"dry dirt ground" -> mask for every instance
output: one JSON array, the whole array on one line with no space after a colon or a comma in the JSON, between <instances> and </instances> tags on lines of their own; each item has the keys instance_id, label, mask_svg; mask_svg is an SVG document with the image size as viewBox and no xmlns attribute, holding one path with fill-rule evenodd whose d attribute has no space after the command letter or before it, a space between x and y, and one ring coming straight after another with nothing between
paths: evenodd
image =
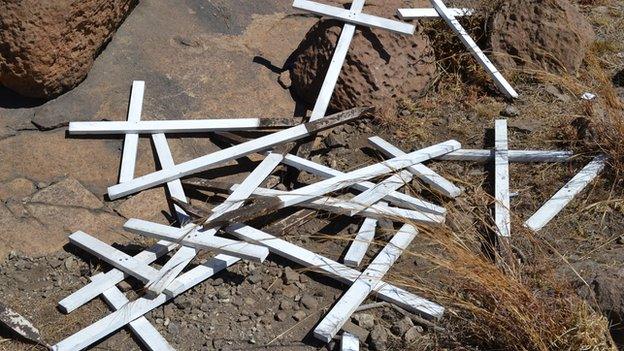
<instances>
[{"instance_id":1,"label":"dry dirt ground","mask_svg":"<svg viewBox=\"0 0 624 351\"><path fill-rule=\"evenodd\" d=\"M305 115L305 109L277 82L282 67L316 19L304 16L293 16L289 1L183 1L181 7L148 0L140 2L99 57L92 71L79 87L48 103L22 99L4 91L0 97L0 199L0 301L28 317L41 331L45 340L53 344L104 316L110 309L97 299L67 316L55 309L58 301L88 282L88 277L108 267L68 244L67 235L81 229L132 254L149 243L121 229L125 218L137 217L169 224L169 206L161 187L129 198L110 202L105 196L106 187L116 182L122 139L67 137L66 127L68 120L124 120L132 79L146 80L144 119L163 119L225 117L285 117ZM314 350L336 347L320 345L309 333L346 287L271 254L264 264L239 263L146 316L174 347L183 350ZM438 88L416 102L406 101L396 117L353 123L335 130L312 159L346 171L381 159L366 144L367 137L380 135L410 150L453 138L468 148L491 147L493 121L508 107L503 98L483 92L481 88L447 75ZM624 219L621 186L611 172L598 179L537 237L550 245L550 255L562 259L562 276L569 276L573 266L593 290L596 272L614 270L617 278L621 270ZM543 81L514 80L522 97L512 105L517 110L510 119L510 148L583 149L564 140L566 130L587 104L555 83ZM418 318L388 306L366 311L353 320L364 338L371 331L370 349L481 349L474 345L464 345L419 322ZM515 229L588 161L582 157L566 165L512 165L510 169ZM281 229L280 236L337 260L344 254L348 241L357 230L360 220L320 213L310 220ZM413 190L452 209L487 214L489 204L483 193L491 190L490 167L468 163L436 162L430 166L467 190L457 204L428 193L417 181L412 184ZM583 7L607 49L599 54L610 77L624 70L624 46L613 26L624 19L624 5L615 2ZM217 150L229 143L213 136L169 139L177 163ZM404 255L397 264L391 280L404 273L427 278L423 284L435 284L437 273L417 255ZM208 172L205 177L241 180L260 158L249 157ZM97 350L141 350L140 342L124 329L92 347ZM152 149L148 139L140 140L137 175L155 170ZM282 169L270 181L287 187L315 179L304 174L298 177ZM222 199L218 195L186 189L194 204L209 208ZM43 348L15 341L4 330L0 336L0 350L35 350ZM621 315L624 298L613 284L613 310L604 313ZM431 243L415 240L409 252L425 251ZM138 285L131 282L120 287L132 297ZM446 331L461 328L443 319L440 324ZM380 248L376 247L366 256L368 261ZM576 284L581 280L573 274L570 281ZM476 220L470 216L466 221L476 226ZM198 262L211 256L203 252ZM380 230L380 240L389 233ZM436 295L424 293L435 302Z\"/></svg>"}]
</instances>

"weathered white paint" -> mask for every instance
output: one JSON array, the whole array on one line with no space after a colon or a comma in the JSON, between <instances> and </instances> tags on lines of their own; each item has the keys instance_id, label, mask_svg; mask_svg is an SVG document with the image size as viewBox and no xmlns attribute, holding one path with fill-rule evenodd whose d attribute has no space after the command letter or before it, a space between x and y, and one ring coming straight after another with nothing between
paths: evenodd
<instances>
[{"instance_id":1,"label":"weathered white paint","mask_svg":"<svg viewBox=\"0 0 624 351\"><path fill-rule=\"evenodd\" d=\"M137 134L127 134L124 139L121 164L119 176L119 182L122 183L134 178L134 174L138 147L139 135ZM127 120L127 123L134 123L140 121L141 116L143 99L145 87L145 83L142 81L134 81L133 83Z\"/></svg>"},{"instance_id":2,"label":"weathered white paint","mask_svg":"<svg viewBox=\"0 0 624 351\"><path fill-rule=\"evenodd\" d=\"M397 192L392 192L385 197L385 200L395 205L426 212L443 215L447 212L445 208L413 197L408 195ZM283 163L309 173L326 178L344 175L344 173L340 171L331 168L288 153L284 158ZM352 185L353 188L360 191L365 191L378 185L371 182L364 181Z\"/></svg>"},{"instance_id":3,"label":"weathered white paint","mask_svg":"<svg viewBox=\"0 0 624 351\"><path fill-rule=\"evenodd\" d=\"M370 218L365 218L365 219L353 241L350 245L348 250L343 260L344 264L351 267L358 267L361 263L370 245L374 238L378 220Z\"/></svg>"},{"instance_id":4,"label":"weathered white paint","mask_svg":"<svg viewBox=\"0 0 624 351\"><path fill-rule=\"evenodd\" d=\"M517 98L518 94L478 46L457 20L452 12L445 5L442 0L430 0L433 6L441 17L444 19L477 61L490 75L499 89L509 98Z\"/></svg>"},{"instance_id":5,"label":"weathered white paint","mask_svg":"<svg viewBox=\"0 0 624 351\"><path fill-rule=\"evenodd\" d=\"M605 166L607 157L603 155L599 155L590 162L534 214L525 222L525 226L534 231L539 231L545 226L566 206L571 202L573 198L577 195L602 172Z\"/></svg>"},{"instance_id":6,"label":"weathered white paint","mask_svg":"<svg viewBox=\"0 0 624 351\"><path fill-rule=\"evenodd\" d=\"M140 317L129 323L129 327L148 349L154 351L173 351L175 350L147 319L144 317ZM130 302L122 292L116 287L112 287L102 293L102 297L106 302L114 311L122 308Z\"/></svg>"},{"instance_id":7,"label":"weathered white paint","mask_svg":"<svg viewBox=\"0 0 624 351\"><path fill-rule=\"evenodd\" d=\"M422 19L433 18L439 18L440 16L437 11L433 8L404 8L397 11L400 18L404 20ZM474 9L464 8L448 8L449 12L455 17L468 16L474 14Z\"/></svg>"},{"instance_id":8,"label":"weathered white paint","mask_svg":"<svg viewBox=\"0 0 624 351\"><path fill-rule=\"evenodd\" d=\"M573 153L569 151L551 151L529 150L508 150L509 162L518 163L545 162L551 162L555 163L562 162L567 162L571 160ZM435 158L436 160L455 161L468 161L485 163L494 160L495 150L461 149Z\"/></svg>"},{"instance_id":9,"label":"weathered white paint","mask_svg":"<svg viewBox=\"0 0 624 351\"><path fill-rule=\"evenodd\" d=\"M273 146L303 138L321 130L359 118L367 109L357 108L326 117L321 120L300 125L255 139L197 158L181 163L170 168L151 173L135 179L108 188L109 198L115 199L161 184L209 169L212 166L219 164L253 153L269 149Z\"/></svg>"},{"instance_id":10,"label":"weathered white paint","mask_svg":"<svg viewBox=\"0 0 624 351\"><path fill-rule=\"evenodd\" d=\"M221 248L209 247L217 241L224 243L231 241L230 246L222 246L230 249L243 250L246 255L235 254L231 256L256 260L252 257L257 256L262 262L268 255L268 250L260 250L258 246L253 247L243 242L236 242L214 236L220 228L205 229L197 226L189 229L183 238L179 238L174 242L185 243L187 238L199 238L203 239L196 245L191 247L187 246L181 247L161 269L161 276L151 282L148 288L150 296L155 296L163 292L171 293L169 286L183 269L188 265L197 254L196 249L209 249L226 254L231 254L231 252L222 252ZM240 187L227 198L223 204L214 209L208 220L219 216L225 213L239 208L250 195L273 171L281 162L284 156L277 154L270 154L257 166L243 182ZM143 231L134 231L143 235L150 235L150 233ZM159 237L157 232L153 232L154 237Z\"/></svg>"},{"instance_id":11,"label":"weathered white paint","mask_svg":"<svg viewBox=\"0 0 624 351\"><path fill-rule=\"evenodd\" d=\"M424 182L432 187L432 189L448 197L454 198L460 195L462 191L456 186L434 171L427 167L421 164L419 164L408 168L407 169ZM378 136L369 138L369 141L372 145L390 157L397 157L405 154L406 153Z\"/></svg>"},{"instance_id":12,"label":"weathered white paint","mask_svg":"<svg viewBox=\"0 0 624 351\"><path fill-rule=\"evenodd\" d=\"M375 258L368 267L324 317L314 330L313 334L318 339L328 343L338 332L353 313L372 292L374 287L377 285L402 253L417 235L417 230L413 226L406 224L401 228Z\"/></svg>"},{"instance_id":13,"label":"weathered white paint","mask_svg":"<svg viewBox=\"0 0 624 351\"><path fill-rule=\"evenodd\" d=\"M356 210L351 213L352 217L367 208L378 202L392 192L393 192L410 183L414 176L409 171L402 171L392 175L388 178L378 183L376 187L367 190L354 197L351 201L362 206L362 210Z\"/></svg>"},{"instance_id":14,"label":"weathered white paint","mask_svg":"<svg viewBox=\"0 0 624 351\"><path fill-rule=\"evenodd\" d=\"M267 127L262 118L236 118L232 119L211 119L189 120L159 120L139 121L135 122L129 121L100 121L70 122L68 130L69 134L76 135L89 135L106 134L110 135L123 134L129 135L140 134L149 134L162 133L166 134L177 133L202 133L220 131L238 131L253 130ZM284 125L289 127L293 125Z\"/></svg>"},{"instance_id":15,"label":"weathered white paint","mask_svg":"<svg viewBox=\"0 0 624 351\"><path fill-rule=\"evenodd\" d=\"M359 339L354 335L344 331L341 337L341 351L359 351Z\"/></svg>"},{"instance_id":16,"label":"weathered white paint","mask_svg":"<svg viewBox=\"0 0 624 351\"><path fill-rule=\"evenodd\" d=\"M511 233L510 198L509 191L509 166L508 147L507 124L507 120L495 120L495 162L494 166L495 174L494 186L495 196L495 216L496 230L498 235L504 237L509 237Z\"/></svg>"}]
</instances>

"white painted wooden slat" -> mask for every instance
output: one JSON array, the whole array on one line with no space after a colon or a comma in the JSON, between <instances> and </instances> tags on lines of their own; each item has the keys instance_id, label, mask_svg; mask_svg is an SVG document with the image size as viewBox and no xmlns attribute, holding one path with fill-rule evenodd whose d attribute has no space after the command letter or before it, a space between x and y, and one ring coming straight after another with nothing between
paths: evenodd
<instances>
[{"instance_id":1,"label":"white painted wooden slat","mask_svg":"<svg viewBox=\"0 0 624 351\"><path fill-rule=\"evenodd\" d=\"M182 163L170 168L151 173L124 183L109 187L108 192L110 198L115 199L161 184L209 169L212 166L232 160L248 154L265 150L277 145L303 138L317 132L358 118L369 109L357 108L326 117L321 120L300 125L255 139Z\"/></svg>"},{"instance_id":2,"label":"white painted wooden slat","mask_svg":"<svg viewBox=\"0 0 624 351\"><path fill-rule=\"evenodd\" d=\"M377 186L361 193L354 197L351 201L364 207L363 209L367 208L378 202L390 193L393 192L410 183L414 176L409 171L402 171L393 175L377 184ZM350 214L355 216L360 211L355 211Z\"/></svg>"},{"instance_id":3,"label":"white painted wooden slat","mask_svg":"<svg viewBox=\"0 0 624 351\"><path fill-rule=\"evenodd\" d=\"M167 134L176 133L200 133L220 131L244 131L268 127L261 118L235 118L233 119L212 119L190 120L153 120L133 122L129 121L98 121L70 122L68 130L69 134L76 135L90 135L105 134L109 135L124 134L128 135L132 133L137 134L148 134L163 133Z\"/></svg>"},{"instance_id":4,"label":"white painted wooden slat","mask_svg":"<svg viewBox=\"0 0 624 351\"><path fill-rule=\"evenodd\" d=\"M331 192L346 188L354 184L400 170L442 154L447 153L460 148L461 146L459 142L452 140L451 140L401 156L390 159L370 166L365 167L327 179L318 182L292 191L287 194L277 196L281 201L278 208L284 208L306 202L311 201L315 198Z\"/></svg>"},{"instance_id":5,"label":"white painted wooden slat","mask_svg":"<svg viewBox=\"0 0 624 351\"><path fill-rule=\"evenodd\" d=\"M359 339L354 335L344 331L341 337L341 351L359 351Z\"/></svg>"},{"instance_id":6,"label":"white painted wooden slat","mask_svg":"<svg viewBox=\"0 0 624 351\"><path fill-rule=\"evenodd\" d=\"M445 216L441 215L387 206L387 204L377 204L366 206L352 200L321 196L314 199L297 205L306 208L321 210L330 212L336 214L350 216L355 213L361 216L381 220L389 220L402 222L411 221L423 224L440 224L445 222ZM254 196L273 197L288 194L288 191L281 191L273 189L259 188L253 194ZM236 189L239 185L234 185L231 189Z\"/></svg>"},{"instance_id":7,"label":"white painted wooden slat","mask_svg":"<svg viewBox=\"0 0 624 351\"><path fill-rule=\"evenodd\" d=\"M259 230L242 224L236 224L226 228L226 231L240 239L267 246L272 253L291 260L306 267L312 268L322 271L331 276L345 283L351 283L361 276L361 272L345 266L339 263L281 239ZM444 307L417 296L387 282L381 281L374 286L375 296L382 299L395 304L411 312L422 314L432 318L440 318L444 311Z\"/></svg>"},{"instance_id":8,"label":"white painted wooden slat","mask_svg":"<svg viewBox=\"0 0 624 351\"><path fill-rule=\"evenodd\" d=\"M447 212L445 208L413 197L408 195L397 192L392 192L384 199L395 205L426 212L443 215ZM339 171L292 154L286 154L283 163L296 168L322 177L327 178L343 175L344 173ZM364 181L352 185L352 187L360 191L365 191L378 185L371 182Z\"/></svg>"},{"instance_id":9,"label":"white painted wooden slat","mask_svg":"<svg viewBox=\"0 0 624 351\"><path fill-rule=\"evenodd\" d=\"M378 220L366 217L355 238L351 244L343 260L344 264L351 267L358 267L361 263L370 245L374 238Z\"/></svg>"},{"instance_id":10,"label":"white painted wooden slat","mask_svg":"<svg viewBox=\"0 0 624 351\"><path fill-rule=\"evenodd\" d=\"M90 301L128 277L129 275L117 269L114 269L106 273L100 273L94 276L93 281L78 290L59 302L59 309L65 313L69 313ZM135 260L147 265L153 262L159 258L165 255L178 245L165 241L161 241L146 250L141 252L133 257Z\"/></svg>"},{"instance_id":11,"label":"white painted wooden slat","mask_svg":"<svg viewBox=\"0 0 624 351\"><path fill-rule=\"evenodd\" d=\"M494 186L495 196L495 221L498 236L509 237L511 233L510 197L509 192L509 167L507 125L507 120L496 120L495 123L495 182Z\"/></svg>"},{"instance_id":12,"label":"white painted wooden slat","mask_svg":"<svg viewBox=\"0 0 624 351\"><path fill-rule=\"evenodd\" d=\"M168 286L182 271L192 260L197 254L196 248L209 248L205 245L215 240L229 240L213 236L218 232L219 228L213 228L205 230L200 227L193 227L184 235L187 237L203 237L199 247L181 247L164 266L160 270L162 276L151 282L148 288L149 296L154 296L159 294L164 291L170 293ZM209 218L209 220L232 210L237 209L243 205L245 201L250 195L273 171L278 166L284 157L279 154L272 153L267 156L250 174L243 182L240 187L236 190L226 199L224 203L213 210L213 214ZM262 254L261 262L268 256L268 250L262 252L256 247L251 248L243 245L247 243L237 243L240 249L246 250L250 254ZM184 239L178 238L175 242L185 242ZM241 256L236 254L235 256L249 259L250 257Z\"/></svg>"},{"instance_id":13,"label":"white painted wooden slat","mask_svg":"<svg viewBox=\"0 0 624 351\"><path fill-rule=\"evenodd\" d=\"M123 271L135 277L145 283L148 282L158 274L157 270L139 261L119 250L81 231L77 231L70 235L69 239L71 243L94 255L118 269Z\"/></svg>"},{"instance_id":14,"label":"white painted wooden slat","mask_svg":"<svg viewBox=\"0 0 624 351\"><path fill-rule=\"evenodd\" d=\"M316 338L325 342L330 342L353 313L372 292L374 287L377 285L402 253L417 235L417 230L413 226L406 224L401 228L375 258L368 267L324 317L314 330L313 334Z\"/></svg>"},{"instance_id":15,"label":"white painted wooden slat","mask_svg":"<svg viewBox=\"0 0 624 351\"><path fill-rule=\"evenodd\" d=\"M543 162L567 162L571 160L573 153L569 151L555 151L525 150L509 150L509 162L520 163ZM435 158L437 160L455 161L490 162L494 159L495 154L494 150L465 149L461 149Z\"/></svg>"},{"instance_id":16,"label":"white painted wooden slat","mask_svg":"<svg viewBox=\"0 0 624 351\"><path fill-rule=\"evenodd\" d=\"M131 322L212 276L216 273L236 263L239 259L231 256L219 255L213 259L184 273L177 278L178 288L169 295L161 294L152 299L140 298L127 304L123 307L56 344L52 347L52 351L69 351L82 350ZM226 230L242 239L252 241L268 247L274 253L309 267L314 267L324 271L331 276L346 283L352 282L359 277L361 273L324 257L253 228L243 225L229 226ZM440 318L444 312L444 307L412 294L400 288L384 282L379 282L374 289L377 293L377 297L393 303L413 313L420 313L435 318Z\"/></svg>"},{"instance_id":17,"label":"white painted wooden slat","mask_svg":"<svg viewBox=\"0 0 624 351\"><path fill-rule=\"evenodd\" d=\"M129 327L148 349L154 351L173 351L175 350L147 319L144 317L140 317L129 323ZM114 310L120 309L130 302L122 292L116 287L112 287L102 293L103 298L110 307Z\"/></svg>"},{"instance_id":18,"label":"white painted wooden slat","mask_svg":"<svg viewBox=\"0 0 624 351\"><path fill-rule=\"evenodd\" d=\"M412 25L405 23L380 17L360 13L361 10L355 11L353 9L349 10L314 2L307 0L294 0L292 7L302 10L314 13L320 15L335 18L351 24L384 29L397 33L410 35L414 33L415 27Z\"/></svg>"},{"instance_id":19,"label":"white painted wooden slat","mask_svg":"<svg viewBox=\"0 0 624 351\"><path fill-rule=\"evenodd\" d=\"M398 9L398 13L399 17L404 20L421 19L432 18L439 18L440 16L437 11L433 8L404 8L402 9ZM466 8L448 8L449 12L455 17L468 16L474 14L474 9Z\"/></svg>"},{"instance_id":20,"label":"white painted wooden slat","mask_svg":"<svg viewBox=\"0 0 624 351\"><path fill-rule=\"evenodd\" d=\"M566 206L571 202L573 198L577 195L591 182L600 174L604 168L606 163L606 157L603 155L599 155L590 162L534 214L525 222L525 226L534 231L539 231L545 226Z\"/></svg>"},{"instance_id":21,"label":"white painted wooden slat","mask_svg":"<svg viewBox=\"0 0 624 351\"><path fill-rule=\"evenodd\" d=\"M454 198L460 195L462 190L434 171L427 167L421 164L419 164L408 168L407 169L424 182L432 187L437 192L448 197ZM378 136L376 136L368 139L372 145L390 157L400 156L406 153Z\"/></svg>"},{"instance_id":22,"label":"white painted wooden slat","mask_svg":"<svg viewBox=\"0 0 624 351\"><path fill-rule=\"evenodd\" d=\"M124 141L119 178L119 182L122 183L132 179L134 175L139 138L138 134L126 134ZM145 84L143 81L134 81L133 83L127 120L131 123L138 122L141 116Z\"/></svg>"},{"instance_id":23,"label":"white painted wooden slat","mask_svg":"<svg viewBox=\"0 0 624 351\"><path fill-rule=\"evenodd\" d=\"M490 75L499 89L509 98L517 98L518 94L493 64L482 51L457 20L452 13L441 0L430 0L433 6L442 18L446 21L462 42L479 63Z\"/></svg>"},{"instance_id":24,"label":"white painted wooden slat","mask_svg":"<svg viewBox=\"0 0 624 351\"><path fill-rule=\"evenodd\" d=\"M356 29L355 25L346 23L343 27L341 34L336 44L333 55L322 85L318 95L310 117L310 121L314 121L324 117L326 113L338 79ZM350 11L354 13L358 13L362 11L365 0L353 0Z\"/></svg>"},{"instance_id":25,"label":"white painted wooden slat","mask_svg":"<svg viewBox=\"0 0 624 351\"><path fill-rule=\"evenodd\" d=\"M205 235L200 231L194 231L190 233L182 231L178 228L168 226L156 227L151 226L152 222L144 221L137 219L129 219L124 228L134 233L150 237L177 242L185 246L200 249L205 249L219 252L226 249L228 253L234 250L237 254L236 257L261 262L268 256L268 249L262 246L252 244L242 241L236 241L212 235ZM140 230L140 228L150 228L145 230ZM167 230L157 230L165 228Z\"/></svg>"},{"instance_id":26,"label":"white painted wooden slat","mask_svg":"<svg viewBox=\"0 0 624 351\"><path fill-rule=\"evenodd\" d=\"M162 169L168 169L174 167L175 165L165 134L158 133L156 134L152 134L152 138L158 159ZM171 197L186 203L187 201L181 182L179 179L166 183ZM174 210L180 226L184 225L191 220L190 218L182 208L174 204Z\"/></svg>"},{"instance_id":27,"label":"white painted wooden slat","mask_svg":"<svg viewBox=\"0 0 624 351\"><path fill-rule=\"evenodd\" d=\"M226 268L239 261L239 259L231 256L223 255L219 255L205 263L194 268L175 279L178 287L171 295L161 294L152 299L141 297L128 303L121 308L58 343L50 348L54 351L73 351L82 350L154 309L162 305L166 302L214 275L216 273Z\"/></svg>"}]
</instances>

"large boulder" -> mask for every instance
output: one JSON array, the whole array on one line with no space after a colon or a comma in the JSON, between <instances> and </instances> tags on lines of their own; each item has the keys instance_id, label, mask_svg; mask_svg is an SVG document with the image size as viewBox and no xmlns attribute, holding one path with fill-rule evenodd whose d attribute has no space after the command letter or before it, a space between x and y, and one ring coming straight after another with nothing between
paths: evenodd
<instances>
[{"instance_id":1,"label":"large boulder","mask_svg":"<svg viewBox=\"0 0 624 351\"><path fill-rule=\"evenodd\" d=\"M330 108L334 110L343 110L358 106L370 106L390 108L393 103L403 98L418 95L432 80L436 71L435 57L428 38L418 26L415 35L395 34L383 29L374 29L358 26L332 97ZM341 32L344 22L330 19L322 19L313 26L295 52L291 70L292 88L295 94L310 105L314 104L332 58L336 44ZM390 18L401 4L401 1L378 1L375 6L366 6L363 12Z\"/></svg>"},{"instance_id":2,"label":"large boulder","mask_svg":"<svg viewBox=\"0 0 624 351\"><path fill-rule=\"evenodd\" d=\"M7 0L0 2L0 84L24 96L38 98L49 98L54 97L78 85L86 76L92 65L95 58L134 6L138 0L86 0L82 1L70 0L41 1L37 0Z\"/></svg>"},{"instance_id":3,"label":"large boulder","mask_svg":"<svg viewBox=\"0 0 624 351\"><path fill-rule=\"evenodd\" d=\"M586 54L595 39L595 34L590 24L574 5L567 0L518 0L516 1L503 1L493 16L489 41L499 68L508 69L529 69L546 70L552 72L559 72L566 71L572 74L579 69Z\"/></svg>"}]
</instances>

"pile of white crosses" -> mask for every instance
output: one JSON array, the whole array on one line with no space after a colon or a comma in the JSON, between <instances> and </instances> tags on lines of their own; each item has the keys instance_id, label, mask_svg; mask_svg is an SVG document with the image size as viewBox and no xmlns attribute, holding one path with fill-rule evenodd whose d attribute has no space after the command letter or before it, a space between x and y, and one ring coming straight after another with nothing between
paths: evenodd
<instances>
[{"instance_id":1,"label":"pile of white crosses","mask_svg":"<svg viewBox=\"0 0 624 351\"><path fill-rule=\"evenodd\" d=\"M414 25L361 13L365 0L354 0L349 9L338 8L306 0L294 0L293 7L340 20L345 23L317 100L308 122L294 126L283 119L264 118L189 120L140 121L145 83L136 80L133 84L127 121L71 122L69 134L125 134L119 182L108 189L109 198L116 199L164 184L175 203L174 208L179 228L136 219L129 219L123 227L131 232L160 240L153 246L132 257L84 232L75 232L68 237L71 242L115 268L91 277L91 282L61 301L60 309L68 314L100 295L109 304L113 312L53 346L58 351L84 349L127 325L149 350L174 350L144 315L242 259L263 262L270 252L334 278L350 286L314 329L314 336L327 343L335 338L351 315L370 295L431 319L442 318L444 307L381 280L417 234L416 224L441 225L445 221L446 208L397 191L415 177L443 196L455 198L461 195L462 190L422 163L431 160L445 161L494 162L495 176L495 217L497 234L502 237L510 237L510 199L508 166L510 162L568 162L573 154L565 151L508 150L506 120L497 120L495 126L495 145L493 150L462 149L459 142L451 140L409 153L404 152L379 137L369 138L372 146L389 157L386 161L345 173L288 153L271 151L275 148L358 118L368 111L363 107L326 116L328 106L357 25L373 27L409 35L414 33ZM365 218L360 229L340 263L240 222L223 219L237 213L254 211L245 202L253 197L272 199L270 211L293 206ZM226 200L215 208L204 223L194 224L183 205L187 199L180 179L253 153L263 153L265 158L242 183L232 186ZM257 130L267 127L285 129L175 165L165 134L170 133L197 133ZM518 95L456 20L456 16L471 15L471 9L449 9L439 0L431 0L433 9L398 9L401 19L443 18L491 77L506 97L514 99ZM525 222L525 226L535 231L540 230L566 206L605 166L605 156L598 156ZM263 182L281 163L324 178L318 182L290 191L261 188ZM404 224L363 271L357 270L374 238L377 221L388 218ZM134 174L139 134L151 135L161 170L136 178ZM132 276L145 284L145 294L131 302L115 285ZM218 253L211 260L184 271L200 249ZM345 331L340 336L342 350L358 350L361 340ZM327 196L346 187L361 192L349 200ZM170 253L174 253L159 270L149 264ZM378 184L369 181L382 176L389 176ZM240 240L218 236L222 231Z\"/></svg>"}]
</instances>

